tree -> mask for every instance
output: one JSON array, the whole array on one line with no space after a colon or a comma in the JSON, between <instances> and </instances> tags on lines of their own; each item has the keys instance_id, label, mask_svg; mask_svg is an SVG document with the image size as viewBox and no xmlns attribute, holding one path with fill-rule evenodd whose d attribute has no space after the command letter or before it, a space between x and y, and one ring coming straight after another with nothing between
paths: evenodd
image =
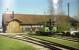
<instances>
[{"instance_id":1,"label":"tree","mask_svg":"<svg viewBox=\"0 0 79 50\"><path fill-rule=\"evenodd\" d=\"M79 0L77 0L77 18L79 21Z\"/></svg>"},{"instance_id":2,"label":"tree","mask_svg":"<svg viewBox=\"0 0 79 50\"><path fill-rule=\"evenodd\" d=\"M60 32L67 31L71 28L71 24L68 22L63 22L63 24L58 24L57 27L57 31Z\"/></svg>"}]
</instances>

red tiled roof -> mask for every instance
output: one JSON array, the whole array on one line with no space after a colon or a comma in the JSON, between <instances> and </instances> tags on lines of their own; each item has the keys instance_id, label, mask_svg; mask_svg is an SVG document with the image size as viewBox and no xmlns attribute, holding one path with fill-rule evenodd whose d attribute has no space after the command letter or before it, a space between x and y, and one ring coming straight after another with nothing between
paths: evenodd
<instances>
[{"instance_id":1,"label":"red tiled roof","mask_svg":"<svg viewBox=\"0 0 79 50\"><path fill-rule=\"evenodd\" d=\"M43 22L48 21L50 17L52 20L53 22L56 16L56 20L58 23L62 22L70 20L69 19L69 17L67 16L62 16L64 15L60 16L56 15L57 16L54 15L51 17L48 15L34 15L22 14L14 14L14 19L16 19L22 21L21 25L22 24L39 24ZM11 21L12 20L11 16L13 15L9 14L4 14L6 15L2 15L4 16L5 24Z\"/></svg>"}]
</instances>

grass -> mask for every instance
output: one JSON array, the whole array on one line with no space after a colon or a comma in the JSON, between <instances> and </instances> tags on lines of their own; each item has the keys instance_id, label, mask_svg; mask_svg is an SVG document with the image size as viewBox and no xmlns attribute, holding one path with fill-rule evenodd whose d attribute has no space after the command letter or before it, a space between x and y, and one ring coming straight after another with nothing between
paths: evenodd
<instances>
[{"instance_id":1,"label":"grass","mask_svg":"<svg viewBox=\"0 0 79 50\"><path fill-rule=\"evenodd\" d=\"M35 37L46 40L60 44L71 47L79 49L79 43L77 42L70 41L62 39L59 39L55 37L54 39L54 37L44 36L39 36L33 35L31 36Z\"/></svg>"},{"instance_id":2,"label":"grass","mask_svg":"<svg viewBox=\"0 0 79 50\"><path fill-rule=\"evenodd\" d=\"M27 44L22 42L18 40L12 39L6 37L0 36L0 50L37 50L37 49L29 45L27 45Z\"/></svg>"}]
</instances>

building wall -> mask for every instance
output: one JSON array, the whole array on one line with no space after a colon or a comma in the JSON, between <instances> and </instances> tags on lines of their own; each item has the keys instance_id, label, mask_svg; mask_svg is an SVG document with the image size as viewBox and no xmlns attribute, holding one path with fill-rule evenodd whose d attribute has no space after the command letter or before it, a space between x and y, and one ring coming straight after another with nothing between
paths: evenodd
<instances>
[{"instance_id":1,"label":"building wall","mask_svg":"<svg viewBox=\"0 0 79 50\"><path fill-rule=\"evenodd\" d=\"M9 33L18 33L22 32L22 30L19 22L15 21L11 21L10 23L9 21L6 32Z\"/></svg>"},{"instance_id":2,"label":"building wall","mask_svg":"<svg viewBox=\"0 0 79 50\"><path fill-rule=\"evenodd\" d=\"M26 32L31 31L32 32L39 31L41 27L42 28L44 26L40 25L25 25L23 26L22 27L22 32Z\"/></svg>"}]
</instances>

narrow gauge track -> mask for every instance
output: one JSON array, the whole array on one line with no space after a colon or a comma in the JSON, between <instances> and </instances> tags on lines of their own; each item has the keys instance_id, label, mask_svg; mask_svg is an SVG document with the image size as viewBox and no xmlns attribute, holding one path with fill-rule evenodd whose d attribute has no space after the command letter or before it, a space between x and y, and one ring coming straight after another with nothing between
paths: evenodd
<instances>
[{"instance_id":1,"label":"narrow gauge track","mask_svg":"<svg viewBox=\"0 0 79 50\"><path fill-rule=\"evenodd\" d=\"M45 42L47 42L51 44L52 45L58 46L64 48L68 49L69 50L79 50L79 49L74 48L67 46L63 45L53 42L42 39L36 37L30 36L28 36L36 39L39 39ZM28 35L20 34L18 34L25 37L26 36ZM73 40L68 40L71 41ZM67 40L67 39L66 38L66 40Z\"/></svg>"},{"instance_id":2,"label":"narrow gauge track","mask_svg":"<svg viewBox=\"0 0 79 50\"><path fill-rule=\"evenodd\" d=\"M66 40L70 41L79 42L79 38L72 37L64 36L56 36L58 37L54 36L53 37L60 39Z\"/></svg>"},{"instance_id":3,"label":"narrow gauge track","mask_svg":"<svg viewBox=\"0 0 79 50\"><path fill-rule=\"evenodd\" d=\"M46 48L49 48L51 50L79 50L77 49L65 46L55 43L45 40L34 37L30 37L23 34L19 34L17 35L2 35L4 36L15 39L22 40L23 41L32 43L38 45L42 46Z\"/></svg>"}]
</instances>

